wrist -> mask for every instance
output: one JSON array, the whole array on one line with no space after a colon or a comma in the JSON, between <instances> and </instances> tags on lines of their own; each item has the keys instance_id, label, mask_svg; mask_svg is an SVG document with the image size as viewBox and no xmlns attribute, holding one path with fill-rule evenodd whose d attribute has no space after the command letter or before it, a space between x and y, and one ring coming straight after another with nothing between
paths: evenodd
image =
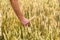
<instances>
[{"instance_id":1,"label":"wrist","mask_svg":"<svg viewBox=\"0 0 60 40\"><path fill-rule=\"evenodd\" d=\"M24 17L20 17L21 22L23 20L24 20L25 17L23 16Z\"/></svg>"}]
</instances>

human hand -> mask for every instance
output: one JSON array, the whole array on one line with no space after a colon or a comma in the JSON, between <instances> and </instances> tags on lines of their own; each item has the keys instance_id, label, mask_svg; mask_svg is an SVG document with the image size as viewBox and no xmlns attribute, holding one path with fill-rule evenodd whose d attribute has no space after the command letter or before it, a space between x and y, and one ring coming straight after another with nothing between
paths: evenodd
<instances>
[{"instance_id":1,"label":"human hand","mask_svg":"<svg viewBox=\"0 0 60 40\"><path fill-rule=\"evenodd\" d=\"M30 21L26 18L24 16L21 20L21 24L27 26L31 25L30 24Z\"/></svg>"}]
</instances>

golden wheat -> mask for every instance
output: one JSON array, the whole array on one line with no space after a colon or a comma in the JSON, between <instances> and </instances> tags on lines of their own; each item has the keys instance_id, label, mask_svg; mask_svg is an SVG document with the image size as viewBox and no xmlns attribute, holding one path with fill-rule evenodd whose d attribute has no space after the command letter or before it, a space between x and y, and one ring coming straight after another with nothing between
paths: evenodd
<instances>
[{"instance_id":1,"label":"golden wheat","mask_svg":"<svg viewBox=\"0 0 60 40\"><path fill-rule=\"evenodd\" d=\"M22 11L25 17L31 20L30 25L29 27L23 26L20 24L20 22L12 8L9 0L0 0L0 9L2 12L2 32L5 40L60 40L60 5L58 0L19 0L19 4Z\"/></svg>"}]
</instances>

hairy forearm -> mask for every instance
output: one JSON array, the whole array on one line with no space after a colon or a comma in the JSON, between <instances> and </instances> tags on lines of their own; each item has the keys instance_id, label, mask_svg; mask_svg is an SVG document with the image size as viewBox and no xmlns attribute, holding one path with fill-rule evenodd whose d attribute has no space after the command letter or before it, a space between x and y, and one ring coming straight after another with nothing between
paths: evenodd
<instances>
[{"instance_id":1,"label":"hairy forearm","mask_svg":"<svg viewBox=\"0 0 60 40\"><path fill-rule=\"evenodd\" d=\"M12 7L14 10L17 16L21 22L21 24L25 25L29 25L30 23L30 21L26 18L24 17L19 7L18 0L10 0Z\"/></svg>"},{"instance_id":2,"label":"hairy forearm","mask_svg":"<svg viewBox=\"0 0 60 40\"><path fill-rule=\"evenodd\" d=\"M23 18L23 15L19 7L18 0L10 0L12 7L14 10L16 14L20 20Z\"/></svg>"}]
</instances>

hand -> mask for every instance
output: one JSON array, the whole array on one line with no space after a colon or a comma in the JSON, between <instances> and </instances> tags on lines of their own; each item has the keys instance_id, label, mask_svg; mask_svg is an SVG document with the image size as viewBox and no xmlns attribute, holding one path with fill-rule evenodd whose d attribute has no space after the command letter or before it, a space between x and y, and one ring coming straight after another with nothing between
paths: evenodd
<instances>
[{"instance_id":1,"label":"hand","mask_svg":"<svg viewBox=\"0 0 60 40\"><path fill-rule=\"evenodd\" d=\"M31 25L30 24L30 21L26 18L24 16L21 20L21 24L27 26Z\"/></svg>"}]
</instances>

